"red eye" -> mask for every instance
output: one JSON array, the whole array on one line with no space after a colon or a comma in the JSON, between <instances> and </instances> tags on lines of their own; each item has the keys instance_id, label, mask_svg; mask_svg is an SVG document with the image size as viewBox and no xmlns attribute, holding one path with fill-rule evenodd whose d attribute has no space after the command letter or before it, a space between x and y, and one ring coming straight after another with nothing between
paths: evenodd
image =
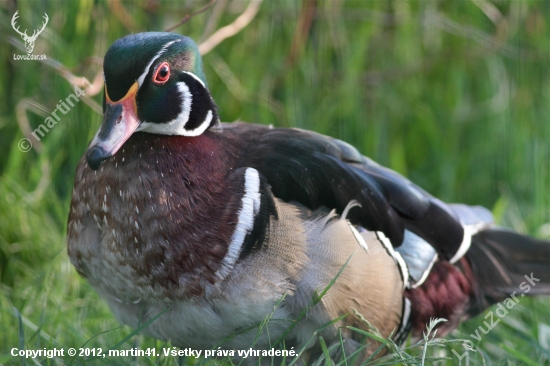
<instances>
[{"instance_id":1,"label":"red eye","mask_svg":"<svg viewBox=\"0 0 550 366\"><path fill-rule=\"evenodd\" d=\"M169 79L170 75L170 68L168 63L166 62L162 62L156 69L153 78L153 82L156 84L163 84Z\"/></svg>"}]
</instances>

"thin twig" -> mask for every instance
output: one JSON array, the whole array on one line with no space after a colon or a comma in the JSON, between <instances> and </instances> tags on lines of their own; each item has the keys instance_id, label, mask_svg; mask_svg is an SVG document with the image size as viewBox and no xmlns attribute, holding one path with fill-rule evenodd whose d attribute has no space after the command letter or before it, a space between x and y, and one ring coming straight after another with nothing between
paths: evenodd
<instances>
[{"instance_id":1,"label":"thin twig","mask_svg":"<svg viewBox=\"0 0 550 366\"><path fill-rule=\"evenodd\" d=\"M41 117L46 117L49 115L49 111L46 107L39 103L29 98L22 98L16 105L15 109L16 115L16 119L19 125L19 127L25 137L30 140L32 136L32 129L27 115L27 111L32 111L37 115ZM42 153L43 145L39 140L33 139L33 147L38 153Z\"/></svg>"},{"instance_id":2,"label":"thin twig","mask_svg":"<svg viewBox=\"0 0 550 366\"><path fill-rule=\"evenodd\" d=\"M313 22L316 5L316 0L309 0L304 2L296 27L291 49L287 59L287 63L291 66L295 64L299 58L309 37Z\"/></svg>"},{"instance_id":3,"label":"thin twig","mask_svg":"<svg viewBox=\"0 0 550 366\"><path fill-rule=\"evenodd\" d=\"M191 14L186 14L178 23L173 26L168 28L164 31L169 32L170 32L175 29L182 25L192 18L193 17L205 11L211 7L217 0L211 0L206 6L195 12Z\"/></svg>"},{"instance_id":4,"label":"thin twig","mask_svg":"<svg viewBox=\"0 0 550 366\"><path fill-rule=\"evenodd\" d=\"M107 3L109 9L114 16L119 19L123 26L132 32L136 32L137 29L136 24L130 15L128 11L124 6L120 0L108 0Z\"/></svg>"},{"instance_id":5,"label":"thin twig","mask_svg":"<svg viewBox=\"0 0 550 366\"><path fill-rule=\"evenodd\" d=\"M475 6L477 6L491 21L496 27L504 18L504 17L497 7L489 1L485 0L472 0Z\"/></svg>"},{"instance_id":6,"label":"thin twig","mask_svg":"<svg viewBox=\"0 0 550 366\"><path fill-rule=\"evenodd\" d=\"M235 35L249 24L258 12L262 0L251 0L251 1L247 8L233 23L219 29L205 41L199 45L199 50L202 56L209 52L224 40Z\"/></svg>"},{"instance_id":7,"label":"thin twig","mask_svg":"<svg viewBox=\"0 0 550 366\"><path fill-rule=\"evenodd\" d=\"M214 5L206 23L203 33L200 38L200 42L201 42L208 38L216 29L219 21L227 6L228 0L218 0L215 5Z\"/></svg>"}]
</instances>

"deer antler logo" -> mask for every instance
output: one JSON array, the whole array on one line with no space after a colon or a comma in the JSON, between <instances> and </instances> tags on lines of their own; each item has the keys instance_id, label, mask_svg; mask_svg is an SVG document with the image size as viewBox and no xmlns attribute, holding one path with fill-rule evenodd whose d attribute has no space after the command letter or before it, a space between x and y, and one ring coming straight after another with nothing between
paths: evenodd
<instances>
[{"instance_id":1,"label":"deer antler logo","mask_svg":"<svg viewBox=\"0 0 550 366\"><path fill-rule=\"evenodd\" d=\"M18 17L19 19L18 11L16 11L12 18L11 24L14 30L21 35L25 43L26 51L30 54L34 50L35 42L38 36L45 28L48 22L49 18L45 12L44 18L45 20L40 30L35 30L31 36L26 35L27 29L23 32L19 31L19 27L15 25Z\"/></svg>"}]
</instances>

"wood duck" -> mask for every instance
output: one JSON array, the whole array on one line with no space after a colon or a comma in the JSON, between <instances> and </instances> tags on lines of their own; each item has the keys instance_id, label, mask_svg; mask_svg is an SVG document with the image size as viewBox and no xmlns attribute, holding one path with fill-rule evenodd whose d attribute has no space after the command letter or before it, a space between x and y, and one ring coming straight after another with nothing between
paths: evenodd
<instances>
[{"instance_id":1,"label":"wood duck","mask_svg":"<svg viewBox=\"0 0 550 366\"><path fill-rule=\"evenodd\" d=\"M529 274L535 283L528 295L550 293L548 263L550 243L521 235L493 225L490 211L480 207L443 203L398 174L365 157L347 143L309 131L242 123L220 124L215 103L209 93L198 48L191 39L174 33L134 33L114 42L104 58L104 121L77 168L68 222L68 251L71 262L108 304L118 321L135 328L161 313L143 332L184 348L269 349L273 341L282 337L287 349L301 350L304 361L313 360L322 351L317 340L321 335L328 346L344 341L334 352L353 352L366 343L363 335L345 327L370 329L365 319L383 335L401 343L409 334L420 336L432 316L449 320L438 329L440 335L513 293ZM367 357L378 345L369 343L362 354ZM260 336L257 326L271 319Z\"/></svg>"}]
</instances>

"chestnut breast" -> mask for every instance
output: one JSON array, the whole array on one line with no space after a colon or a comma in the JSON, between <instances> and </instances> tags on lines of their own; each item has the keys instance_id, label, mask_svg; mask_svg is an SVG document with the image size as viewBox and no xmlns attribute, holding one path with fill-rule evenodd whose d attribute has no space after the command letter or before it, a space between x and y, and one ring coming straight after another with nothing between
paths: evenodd
<instances>
[{"instance_id":1,"label":"chestnut breast","mask_svg":"<svg viewBox=\"0 0 550 366\"><path fill-rule=\"evenodd\" d=\"M114 156L105 161L99 170L93 171L87 165L85 159L81 160L77 169L68 224L68 249L70 258L80 274L86 277L99 292L114 294L120 301L132 301L143 296L162 299L183 297L200 294L206 283L214 283L236 225L243 192L241 176L233 174L237 154L214 132L209 132L197 137L165 136L135 133Z\"/></svg>"}]
</instances>

